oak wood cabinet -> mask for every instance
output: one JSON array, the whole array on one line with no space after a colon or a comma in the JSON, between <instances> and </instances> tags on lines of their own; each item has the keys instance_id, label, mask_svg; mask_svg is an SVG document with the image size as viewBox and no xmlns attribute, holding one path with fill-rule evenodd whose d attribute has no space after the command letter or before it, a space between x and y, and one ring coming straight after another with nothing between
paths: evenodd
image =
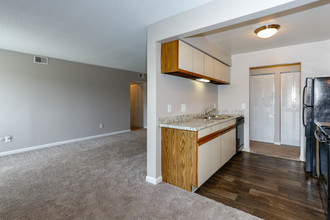
<instances>
[{"instance_id":1,"label":"oak wood cabinet","mask_svg":"<svg viewBox=\"0 0 330 220\"><path fill-rule=\"evenodd\" d=\"M196 79L200 78L209 79L210 83L217 84L230 84L230 67L224 64L216 59L180 40L174 41L162 44L161 49L161 73L168 74L191 79Z\"/></svg>"},{"instance_id":2,"label":"oak wood cabinet","mask_svg":"<svg viewBox=\"0 0 330 220\"><path fill-rule=\"evenodd\" d=\"M198 131L192 131L169 128L162 128L162 175L163 181L182 188L191 192L191 186L199 187L236 153L236 121L235 119Z\"/></svg>"}]
</instances>

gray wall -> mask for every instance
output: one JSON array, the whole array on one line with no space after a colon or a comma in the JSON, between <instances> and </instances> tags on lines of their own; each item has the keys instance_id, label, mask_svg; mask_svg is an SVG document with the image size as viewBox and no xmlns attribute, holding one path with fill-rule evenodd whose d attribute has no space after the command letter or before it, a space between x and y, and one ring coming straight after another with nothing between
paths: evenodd
<instances>
[{"instance_id":1,"label":"gray wall","mask_svg":"<svg viewBox=\"0 0 330 220\"><path fill-rule=\"evenodd\" d=\"M130 81L142 81L138 77L138 73L116 69L96 66L50 58L49 65L33 64L33 55L26 54L3 50L0 50L0 98L1 102L0 113L0 137L7 135L13 135L13 143L0 143L0 152L9 151L32 146L79 138L125 130L130 129ZM99 123L104 123L104 128L99 128Z\"/></svg>"}]
</instances>

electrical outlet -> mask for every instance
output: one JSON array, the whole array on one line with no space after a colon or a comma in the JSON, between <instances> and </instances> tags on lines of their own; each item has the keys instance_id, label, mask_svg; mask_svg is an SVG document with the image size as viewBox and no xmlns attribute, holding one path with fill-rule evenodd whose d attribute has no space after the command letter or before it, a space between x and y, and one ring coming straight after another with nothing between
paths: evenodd
<instances>
[{"instance_id":1,"label":"electrical outlet","mask_svg":"<svg viewBox=\"0 0 330 220\"><path fill-rule=\"evenodd\" d=\"M215 102L213 106L215 108L217 108L217 106Z\"/></svg>"},{"instance_id":2,"label":"electrical outlet","mask_svg":"<svg viewBox=\"0 0 330 220\"><path fill-rule=\"evenodd\" d=\"M241 105L241 109L245 109L246 107L245 103L242 103Z\"/></svg>"},{"instance_id":3,"label":"electrical outlet","mask_svg":"<svg viewBox=\"0 0 330 220\"><path fill-rule=\"evenodd\" d=\"M99 126L100 129L104 128L104 124L102 123L100 123Z\"/></svg>"},{"instance_id":4,"label":"electrical outlet","mask_svg":"<svg viewBox=\"0 0 330 220\"><path fill-rule=\"evenodd\" d=\"M186 112L186 104L181 104L181 112Z\"/></svg>"},{"instance_id":5,"label":"electrical outlet","mask_svg":"<svg viewBox=\"0 0 330 220\"><path fill-rule=\"evenodd\" d=\"M167 109L169 114L171 111L171 104L167 104L169 105L167 106L168 108Z\"/></svg>"},{"instance_id":6,"label":"electrical outlet","mask_svg":"<svg viewBox=\"0 0 330 220\"><path fill-rule=\"evenodd\" d=\"M4 142L7 143L12 142L12 137L10 136L5 136L4 138Z\"/></svg>"}]
</instances>

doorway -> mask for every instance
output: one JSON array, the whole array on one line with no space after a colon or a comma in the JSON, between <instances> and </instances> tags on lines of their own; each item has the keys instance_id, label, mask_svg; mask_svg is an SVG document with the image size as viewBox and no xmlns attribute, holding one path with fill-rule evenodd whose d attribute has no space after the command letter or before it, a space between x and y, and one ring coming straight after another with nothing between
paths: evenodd
<instances>
[{"instance_id":1,"label":"doorway","mask_svg":"<svg viewBox=\"0 0 330 220\"><path fill-rule=\"evenodd\" d=\"M272 66L256 67L250 68L250 148L251 152L272 156L299 160L300 156L300 125L301 107L300 100L301 93L300 88L301 76L300 72L301 66L299 62L294 64L288 64Z\"/></svg>"},{"instance_id":2,"label":"doorway","mask_svg":"<svg viewBox=\"0 0 330 220\"><path fill-rule=\"evenodd\" d=\"M145 108L145 97L146 93L145 88L145 83L130 83L130 124L131 130L135 130L140 129L145 127L145 113L146 115Z\"/></svg>"}]
</instances>

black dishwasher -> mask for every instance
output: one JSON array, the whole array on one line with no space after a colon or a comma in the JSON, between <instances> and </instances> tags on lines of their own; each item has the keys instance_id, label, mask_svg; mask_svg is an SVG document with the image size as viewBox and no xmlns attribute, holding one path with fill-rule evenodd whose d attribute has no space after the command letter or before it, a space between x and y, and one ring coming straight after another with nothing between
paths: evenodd
<instances>
[{"instance_id":1,"label":"black dishwasher","mask_svg":"<svg viewBox=\"0 0 330 220\"><path fill-rule=\"evenodd\" d=\"M237 153L242 150L242 149L244 146L244 118L243 116L236 119L236 153Z\"/></svg>"}]
</instances>

